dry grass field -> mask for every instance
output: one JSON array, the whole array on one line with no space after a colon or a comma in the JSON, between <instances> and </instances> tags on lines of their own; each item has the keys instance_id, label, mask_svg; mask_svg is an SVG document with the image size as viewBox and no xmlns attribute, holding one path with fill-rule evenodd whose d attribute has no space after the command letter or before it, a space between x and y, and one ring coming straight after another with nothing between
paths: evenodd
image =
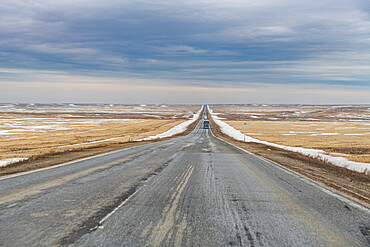
<instances>
[{"instance_id":1,"label":"dry grass field","mask_svg":"<svg viewBox=\"0 0 370 247\"><path fill-rule=\"evenodd\" d=\"M265 145L260 143L239 141L223 133L216 123L210 117L211 123L211 128L214 135L241 148L277 163L282 166L316 182L322 186L327 187L336 192L343 194L368 206L370 205L370 185L369 174L361 173L334 165L324 160L311 157L295 152L290 151ZM251 124L255 122L247 122Z\"/></svg>"},{"instance_id":2,"label":"dry grass field","mask_svg":"<svg viewBox=\"0 0 370 247\"><path fill-rule=\"evenodd\" d=\"M102 145L128 142L137 140L164 132L192 117L200 108L200 106L144 105L35 105L14 105L4 104L0 106L0 161L15 158L28 158L37 157L46 154L55 153Z\"/></svg>"},{"instance_id":3,"label":"dry grass field","mask_svg":"<svg viewBox=\"0 0 370 247\"><path fill-rule=\"evenodd\" d=\"M215 113L219 113L219 117L223 117L229 120L234 120L265 121L312 121L335 122L357 122L370 121L370 105L261 105L254 104L250 105L214 105L211 107Z\"/></svg>"},{"instance_id":4,"label":"dry grass field","mask_svg":"<svg viewBox=\"0 0 370 247\"><path fill-rule=\"evenodd\" d=\"M359 162L370 163L370 155L369 151L370 147L370 123L357 122L353 123L343 122L318 122L266 121L251 121L247 123L246 131L246 135L250 136L257 139L288 146L310 148L323 150L334 156L340 156L348 158L350 160ZM239 130L243 133L243 121L225 121L230 125Z\"/></svg>"},{"instance_id":5,"label":"dry grass field","mask_svg":"<svg viewBox=\"0 0 370 247\"><path fill-rule=\"evenodd\" d=\"M370 163L370 106L363 105L357 106L293 106L281 105L277 106L229 105L220 105L211 107L216 114L233 127L243 132L243 123L247 121L246 134L249 136L261 140L289 146L309 148L324 150L333 156L341 156L353 161Z\"/></svg>"}]
</instances>

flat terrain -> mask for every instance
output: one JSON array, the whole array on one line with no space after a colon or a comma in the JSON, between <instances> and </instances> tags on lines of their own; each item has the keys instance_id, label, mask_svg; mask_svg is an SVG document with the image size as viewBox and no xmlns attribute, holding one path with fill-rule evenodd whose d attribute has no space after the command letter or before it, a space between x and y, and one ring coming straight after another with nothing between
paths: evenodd
<instances>
[{"instance_id":1,"label":"flat terrain","mask_svg":"<svg viewBox=\"0 0 370 247\"><path fill-rule=\"evenodd\" d=\"M37 246L41 245L80 246L263 246L367 246L370 242L369 236L370 220L369 209L326 190L265 160L244 152L212 136L209 130L198 129L186 136L133 148L51 169L0 179L0 246Z\"/></svg>"},{"instance_id":2,"label":"flat terrain","mask_svg":"<svg viewBox=\"0 0 370 247\"><path fill-rule=\"evenodd\" d=\"M263 121L321 121L325 122L334 121L336 122L341 121L360 122L365 121L370 121L370 105L291 105L271 105L249 104L244 105L212 105L212 109L217 113L220 113L220 117L224 117L230 120L247 120L252 121L256 120Z\"/></svg>"},{"instance_id":3,"label":"flat terrain","mask_svg":"<svg viewBox=\"0 0 370 247\"><path fill-rule=\"evenodd\" d=\"M310 148L324 150L330 155L344 157L350 160L365 163L370 163L370 106L365 105L355 106L301 106L291 105L263 106L259 105L255 106L251 105L220 105L218 106L212 106L213 111L226 122L243 133L243 123L247 121L246 134L249 136L261 140L288 146Z\"/></svg>"},{"instance_id":4,"label":"flat terrain","mask_svg":"<svg viewBox=\"0 0 370 247\"><path fill-rule=\"evenodd\" d=\"M365 163L370 163L370 122L320 122L312 121L308 122L302 121L293 122L289 121L248 121L245 134L254 138L279 144L296 147L300 147L318 149L326 151L329 155L344 157L350 160ZM230 125L243 133L244 129L244 121L225 121Z\"/></svg>"},{"instance_id":5,"label":"flat terrain","mask_svg":"<svg viewBox=\"0 0 370 247\"><path fill-rule=\"evenodd\" d=\"M365 205L370 206L370 176L366 174L357 172L337 166L322 160L306 156L302 154L286 150L265 145L260 143L239 141L223 133L218 126L209 116L211 123L211 130L214 135L242 149L274 162L279 165L297 173L323 186L360 202Z\"/></svg>"},{"instance_id":6,"label":"flat terrain","mask_svg":"<svg viewBox=\"0 0 370 247\"><path fill-rule=\"evenodd\" d=\"M71 104L53 105L40 105L36 104L28 105L19 105L4 104L0 106L0 161L15 158L24 158L33 159L48 154L73 151L88 148L131 142L150 136L165 132L175 126L187 120L200 109L200 106L138 105L75 105Z\"/></svg>"}]
</instances>

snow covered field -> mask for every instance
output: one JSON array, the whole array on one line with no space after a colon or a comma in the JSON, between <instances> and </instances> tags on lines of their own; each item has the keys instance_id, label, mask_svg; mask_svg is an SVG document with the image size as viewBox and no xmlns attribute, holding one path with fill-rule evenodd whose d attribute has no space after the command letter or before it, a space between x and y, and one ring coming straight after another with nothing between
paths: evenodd
<instances>
[{"instance_id":1,"label":"snow covered field","mask_svg":"<svg viewBox=\"0 0 370 247\"><path fill-rule=\"evenodd\" d=\"M310 145L304 140L305 139L295 135L302 134L314 136L314 139L321 138L328 138L332 136L336 136L341 134L334 132L319 132L326 129L324 126L329 124L331 123L320 123L324 125L322 126L318 123L313 123L316 129L315 131L311 131L307 127L307 123L300 124L296 122L301 131L287 131L287 133L277 133L275 128L271 128L271 123L284 127L285 122L269 122L269 128L259 128L259 132L265 132L263 133L250 133L259 137L255 139L248 134L252 131L250 125L256 124L257 125L262 123L260 122L250 122L247 126L247 131L248 135L244 136L242 132L244 126L243 125L244 121L231 121L227 122L219 117L220 114L214 113L211 108L210 111L214 120L220 127L222 132L238 140L243 141L245 137L246 142L254 142L276 147L295 152L301 153L308 156L323 159L333 164L353 170L361 172L366 171L364 170L370 171L370 163L364 162L357 162L348 160L348 157L335 157L338 156L347 156L347 154L337 153L332 153L319 149L303 147ZM360 131L358 124L354 126L347 126L342 123L338 123L340 130ZM365 122L361 125L364 131L361 133L365 136L368 135L370 123ZM285 143L289 143L288 139L284 139L283 135L287 136L292 135L296 137L289 139L294 140L296 145L288 145ZM327 142L327 139L323 139L323 147L325 147L325 142L327 147L331 147L331 144ZM366 143L369 144L369 138L365 137L364 139L365 151L366 149ZM275 142L267 141L266 139L275 140ZM360 133L347 133L350 134L358 134ZM301 130L305 128L306 132ZM275 134L273 138L271 136Z\"/></svg>"}]
</instances>

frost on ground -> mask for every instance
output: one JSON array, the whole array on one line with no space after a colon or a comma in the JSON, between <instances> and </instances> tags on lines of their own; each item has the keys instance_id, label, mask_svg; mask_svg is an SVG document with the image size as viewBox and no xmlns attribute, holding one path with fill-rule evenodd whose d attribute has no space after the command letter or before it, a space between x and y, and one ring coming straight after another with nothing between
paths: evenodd
<instances>
[{"instance_id":1,"label":"frost on ground","mask_svg":"<svg viewBox=\"0 0 370 247\"><path fill-rule=\"evenodd\" d=\"M163 133L158 134L154 136L150 136L142 139L136 140L139 141L150 140L163 138L170 137L177 134L184 132L188 126L197 120L203 109L203 105L202 107L197 113L193 114L193 116L191 119L184 122L178 125Z\"/></svg>"},{"instance_id":2,"label":"frost on ground","mask_svg":"<svg viewBox=\"0 0 370 247\"><path fill-rule=\"evenodd\" d=\"M307 156L324 160L329 162L335 165L359 172L363 172L370 171L370 163L365 163L350 161L343 157L334 157L327 154L323 150L303 148L299 147L294 147L282 145L265 141L262 141L243 134L238 130L237 130L228 124L224 122L215 114L213 112L209 107L208 109L214 121L220 128L222 132L235 139L241 141L260 143L266 145L279 148L286 150L295 152L303 154Z\"/></svg>"}]
</instances>

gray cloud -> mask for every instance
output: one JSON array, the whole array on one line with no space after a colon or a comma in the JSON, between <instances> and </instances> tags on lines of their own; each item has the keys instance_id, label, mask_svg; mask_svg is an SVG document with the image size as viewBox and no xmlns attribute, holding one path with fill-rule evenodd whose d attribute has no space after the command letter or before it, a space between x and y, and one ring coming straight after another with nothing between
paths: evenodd
<instances>
[{"instance_id":1,"label":"gray cloud","mask_svg":"<svg viewBox=\"0 0 370 247\"><path fill-rule=\"evenodd\" d=\"M162 85L158 81L164 81L167 86L179 87L184 86L203 88L232 87L242 89L249 89L253 83L264 85L280 85L280 88L307 85L326 85L327 88L347 85L361 87L366 91L370 80L370 57L365 51L370 50L370 3L366 0L325 0L319 1L297 0L256 0L211 1L207 0L172 1L168 0L154 1L145 0L135 1L108 0L104 1L53 1L41 0L35 1L15 0L0 2L0 67L12 69L34 71L30 73L0 73L0 82L4 83L26 81L31 84L37 82L23 77L37 76L37 71L44 77L44 71L55 71L67 75L64 80L75 82L72 78L94 77L109 80L113 77L123 79L113 81L114 84L125 85L127 79L145 80L145 84ZM50 83L56 78L51 76ZM88 83L99 83L93 80Z\"/></svg>"}]
</instances>

